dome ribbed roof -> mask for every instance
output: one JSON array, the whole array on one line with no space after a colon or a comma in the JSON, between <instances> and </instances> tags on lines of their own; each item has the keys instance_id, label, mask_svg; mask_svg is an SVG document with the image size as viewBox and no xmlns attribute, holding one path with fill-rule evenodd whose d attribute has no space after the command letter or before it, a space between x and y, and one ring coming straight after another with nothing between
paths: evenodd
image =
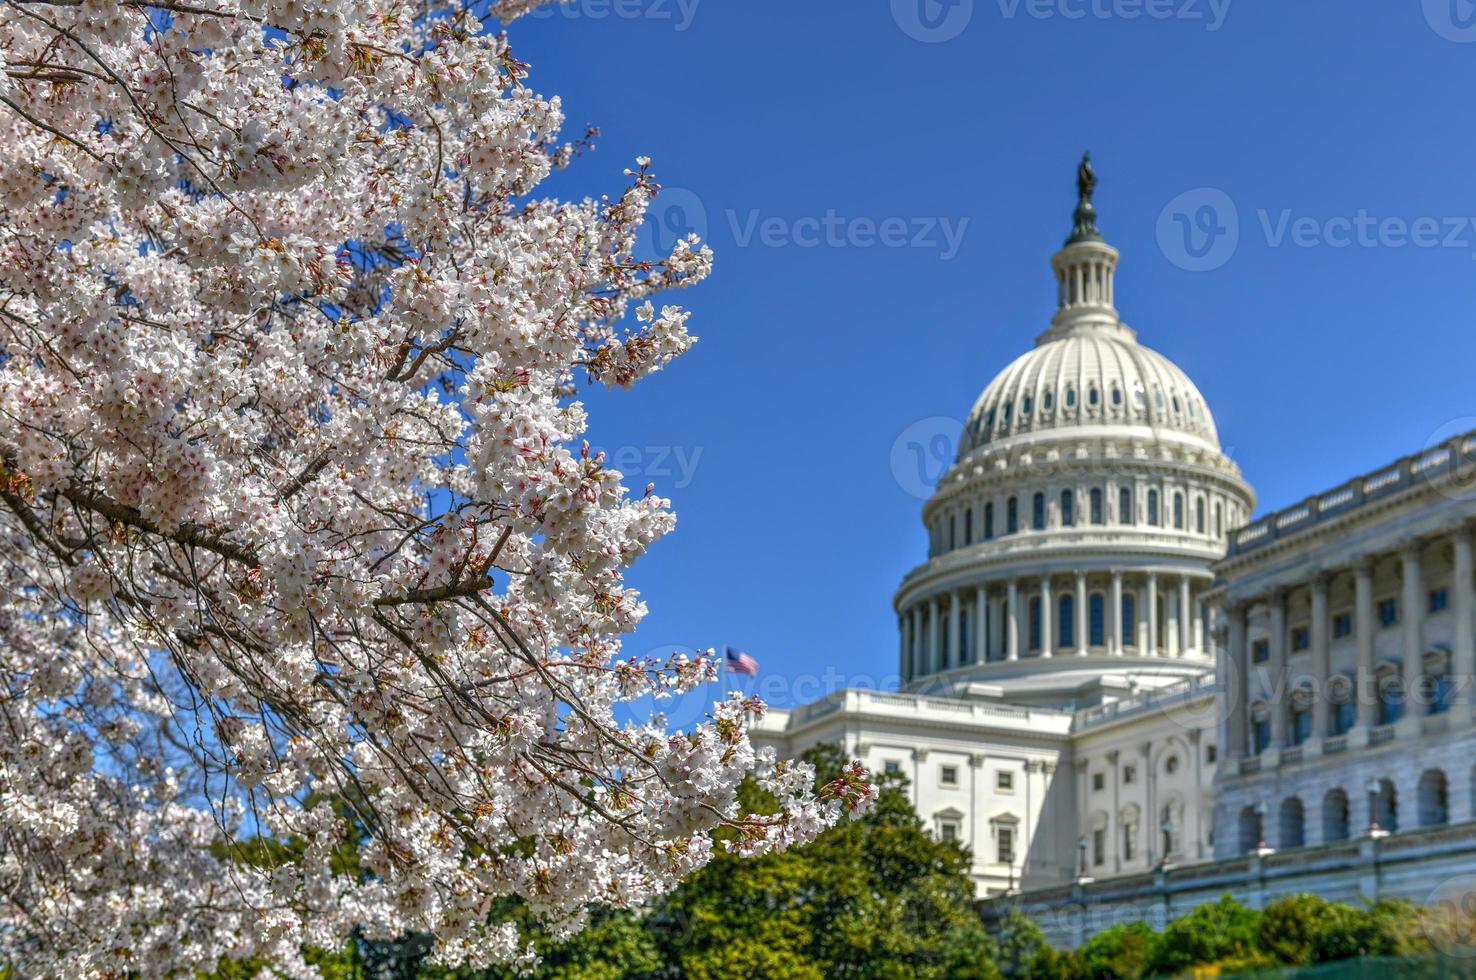
<instances>
[{"instance_id":1,"label":"dome ribbed roof","mask_svg":"<svg viewBox=\"0 0 1476 980\"><path fill-rule=\"evenodd\" d=\"M1195 437L1216 450L1220 449L1214 421L1201 393L1184 372L1164 356L1137 343L1131 331L1120 326L1115 330L1074 331L1043 341L1005 368L986 388L970 413L960 445L960 456L994 442L1029 433L1064 434L1066 430L1079 429L1086 436L1094 426L1144 426Z\"/></svg>"}]
</instances>

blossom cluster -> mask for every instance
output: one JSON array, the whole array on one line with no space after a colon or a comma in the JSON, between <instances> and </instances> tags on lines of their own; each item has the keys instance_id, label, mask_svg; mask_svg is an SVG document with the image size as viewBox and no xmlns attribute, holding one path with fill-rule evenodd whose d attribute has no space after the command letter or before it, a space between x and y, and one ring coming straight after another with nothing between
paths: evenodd
<instances>
[{"instance_id":1,"label":"blossom cluster","mask_svg":"<svg viewBox=\"0 0 1476 980\"><path fill-rule=\"evenodd\" d=\"M656 664L621 659L621 639L646 612L624 571L675 524L667 499L629 493L620 474L580 444L587 425L579 382L626 389L688 350L687 310L651 298L705 277L713 257L695 238L658 257L635 255L638 231L658 186L645 159L636 161L619 196L568 202L537 196L539 182L587 148L559 141L561 103L528 87L529 69L466 3L427 0L10 0L0 13L0 717L0 959L23 975L189 975L229 957L262 959L280 976L313 976L301 948L426 931L443 965L527 962L528 947L492 909L515 895L557 936L578 929L590 905L638 906L705 863L723 827L730 846L753 854L807 840L873 795L859 768L815 793L810 772L753 749L745 731L759 704L733 698L687 732L624 720L628 700L690 689L712 675L711 655ZM736 788L752 775L778 797L776 814L742 813ZM496 7L510 17L537 4L519 0Z\"/></svg>"}]
</instances>

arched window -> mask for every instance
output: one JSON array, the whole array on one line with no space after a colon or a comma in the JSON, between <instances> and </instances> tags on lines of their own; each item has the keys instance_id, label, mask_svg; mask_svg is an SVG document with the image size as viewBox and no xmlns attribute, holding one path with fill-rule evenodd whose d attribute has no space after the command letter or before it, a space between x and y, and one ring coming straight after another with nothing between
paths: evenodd
<instances>
[{"instance_id":1,"label":"arched window","mask_svg":"<svg viewBox=\"0 0 1476 980\"><path fill-rule=\"evenodd\" d=\"M964 543L967 545L973 543L973 510L970 506L965 512L965 532Z\"/></svg>"},{"instance_id":2,"label":"arched window","mask_svg":"<svg viewBox=\"0 0 1476 980\"><path fill-rule=\"evenodd\" d=\"M1074 407L1076 403L1076 396L1074 387L1068 386L1065 393L1065 405L1068 409Z\"/></svg>"},{"instance_id":3,"label":"arched window","mask_svg":"<svg viewBox=\"0 0 1476 980\"><path fill-rule=\"evenodd\" d=\"M1282 801L1280 812L1278 846L1283 849L1304 847L1305 843L1305 814L1303 804L1298 797L1292 796Z\"/></svg>"},{"instance_id":4,"label":"arched window","mask_svg":"<svg viewBox=\"0 0 1476 980\"><path fill-rule=\"evenodd\" d=\"M983 530L984 540L991 540L994 536L994 506L993 502L986 502L984 506L984 525Z\"/></svg>"},{"instance_id":5,"label":"arched window","mask_svg":"<svg viewBox=\"0 0 1476 980\"><path fill-rule=\"evenodd\" d=\"M1006 402L1003 408L1003 423L1007 424L1010 422L1012 414L1013 403L1012 401Z\"/></svg>"},{"instance_id":6,"label":"arched window","mask_svg":"<svg viewBox=\"0 0 1476 980\"><path fill-rule=\"evenodd\" d=\"M1074 596L1069 593L1063 593L1058 600L1059 613L1058 618L1058 626L1059 648L1070 649L1075 646L1075 613Z\"/></svg>"},{"instance_id":7,"label":"arched window","mask_svg":"<svg viewBox=\"0 0 1476 980\"><path fill-rule=\"evenodd\" d=\"M1223 505L1217 501L1214 508L1214 532L1216 537L1223 537Z\"/></svg>"},{"instance_id":8,"label":"arched window","mask_svg":"<svg viewBox=\"0 0 1476 980\"><path fill-rule=\"evenodd\" d=\"M1132 594L1125 592L1122 597L1121 620L1121 626L1124 646L1136 646L1136 635L1135 602Z\"/></svg>"},{"instance_id":9,"label":"arched window","mask_svg":"<svg viewBox=\"0 0 1476 980\"><path fill-rule=\"evenodd\" d=\"M1133 502L1131 489L1124 487L1119 490L1119 508L1118 523L1125 525L1134 525Z\"/></svg>"},{"instance_id":10,"label":"arched window","mask_svg":"<svg viewBox=\"0 0 1476 980\"><path fill-rule=\"evenodd\" d=\"M1155 489L1149 489L1147 496L1147 521L1150 526L1159 526L1159 520L1158 491Z\"/></svg>"},{"instance_id":11,"label":"arched window","mask_svg":"<svg viewBox=\"0 0 1476 980\"><path fill-rule=\"evenodd\" d=\"M1182 492L1175 492L1173 496L1173 514L1174 528L1182 530L1185 526L1184 501Z\"/></svg>"},{"instance_id":12,"label":"arched window","mask_svg":"<svg viewBox=\"0 0 1476 980\"><path fill-rule=\"evenodd\" d=\"M1206 533L1206 513L1205 502L1202 497L1196 498L1195 521L1195 527L1196 533L1202 534Z\"/></svg>"},{"instance_id":13,"label":"arched window","mask_svg":"<svg viewBox=\"0 0 1476 980\"><path fill-rule=\"evenodd\" d=\"M1029 600L1028 609L1029 626L1028 631L1028 649L1033 651L1041 649L1041 634L1042 618L1041 601L1040 596L1034 596Z\"/></svg>"},{"instance_id":14,"label":"arched window","mask_svg":"<svg viewBox=\"0 0 1476 980\"><path fill-rule=\"evenodd\" d=\"M1100 488L1091 488L1089 496L1090 518L1092 525L1100 525L1104 524L1103 494Z\"/></svg>"},{"instance_id":15,"label":"arched window","mask_svg":"<svg viewBox=\"0 0 1476 980\"><path fill-rule=\"evenodd\" d=\"M1045 527L1045 497L1043 493L1037 491L1032 498L1032 528L1035 530L1043 530Z\"/></svg>"},{"instance_id":16,"label":"arched window","mask_svg":"<svg viewBox=\"0 0 1476 980\"><path fill-rule=\"evenodd\" d=\"M1419 826L1428 827L1444 825L1449 819L1447 778L1441 769L1430 769L1423 772L1418 784L1418 810Z\"/></svg>"},{"instance_id":17,"label":"arched window","mask_svg":"<svg viewBox=\"0 0 1476 980\"><path fill-rule=\"evenodd\" d=\"M1090 645L1101 646L1105 644L1105 601L1102 593L1092 593L1088 600L1089 638Z\"/></svg>"},{"instance_id":18,"label":"arched window","mask_svg":"<svg viewBox=\"0 0 1476 980\"><path fill-rule=\"evenodd\" d=\"M948 530L948 548L951 552L956 546L956 515L949 515Z\"/></svg>"},{"instance_id":19,"label":"arched window","mask_svg":"<svg viewBox=\"0 0 1476 980\"><path fill-rule=\"evenodd\" d=\"M1061 517L1062 525L1066 527L1070 527L1074 526L1074 492L1070 490L1064 490L1061 494L1060 501Z\"/></svg>"},{"instance_id":20,"label":"arched window","mask_svg":"<svg viewBox=\"0 0 1476 980\"><path fill-rule=\"evenodd\" d=\"M1006 514L1006 534L1015 534L1018 530L1018 505L1017 498L1013 496L1007 499Z\"/></svg>"},{"instance_id":21,"label":"arched window","mask_svg":"<svg viewBox=\"0 0 1476 980\"><path fill-rule=\"evenodd\" d=\"M1294 692L1290 709L1291 713L1290 721L1291 739L1293 745L1301 745L1311 737L1312 731L1312 719L1313 715L1309 692L1304 688Z\"/></svg>"},{"instance_id":22,"label":"arched window","mask_svg":"<svg viewBox=\"0 0 1476 980\"><path fill-rule=\"evenodd\" d=\"M1115 408L1121 406L1122 402L1122 396L1121 389L1114 384L1111 395L1112 404Z\"/></svg>"},{"instance_id":23,"label":"arched window","mask_svg":"<svg viewBox=\"0 0 1476 980\"><path fill-rule=\"evenodd\" d=\"M1349 819L1349 804L1346 792L1340 788L1335 788L1328 791L1323 798L1322 814L1323 820L1323 832L1322 841L1326 843L1347 840L1350 834Z\"/></svg>"},{"instance_id":24,"label":"arched window","mask_svg":"<svg viewBox=\"0 0 1476 980\"><path fill-rule=\"evenodd\" d=\"M1033 398L1027 394L1022 399L1022 416L1028 416L1032 413L1033 407Z\"/></svg>"},{"instance_id":25,"label":"arched window","mask_svg":"<svg viewBox=\"0 0 1476 980\"><path fill-rule=\"evenodd\" d=\"M1053 395L1051 390L1047 389L1043 395L1043 409L1048 412L1053 408Z\"/></svg>"},{"instance_id":26,"label":"arched window","mask_svg":"<svg viewBox=\"0 0 1476 980\"><path fill-rule=\"evenodd\" d=\"M1098 389L1094 385L1089 388L1088 400L1090 406L1095 407L1098 405L1099 399Z\"/></svg>"}]
</instances>

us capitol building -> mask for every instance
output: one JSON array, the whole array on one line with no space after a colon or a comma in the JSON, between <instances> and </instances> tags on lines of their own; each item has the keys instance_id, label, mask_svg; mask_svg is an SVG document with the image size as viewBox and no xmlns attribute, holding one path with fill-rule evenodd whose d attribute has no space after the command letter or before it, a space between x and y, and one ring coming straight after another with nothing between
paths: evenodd
<instances>
[{"instance_id":1,"label":"us capitol building","mask_svg":"<svg viewBox=\"0 0 1476 980\"><path fill-rule=\"evenodd\" d=\"M791 756L821 742L839 745L875 770L906 774L916 811L936 836L966 845L986 914L1013 902L1038 915L1053 940L1070 945L1124 918L1163 921L1229 891L1254 905L1296 890L1354 902L1393 894L1433 902L1440 888L1476 893L1476 757L1471 682L1476 673L1476 579L1473 575L1476 433L1459 435L1252 522L1255 493L1220 446L1211 409L1185 372L1141 343L1115 307L1118 253L1097 230L1090 162L1082 160L1072 234L1051 260L1058 308L1031 348L991 380L967 417L955 461L921 511L930 544L926 560L906 574L895 596L902 687L897 693L850 689L762 718L753 738Z\"/></svg>"}]
</instances>

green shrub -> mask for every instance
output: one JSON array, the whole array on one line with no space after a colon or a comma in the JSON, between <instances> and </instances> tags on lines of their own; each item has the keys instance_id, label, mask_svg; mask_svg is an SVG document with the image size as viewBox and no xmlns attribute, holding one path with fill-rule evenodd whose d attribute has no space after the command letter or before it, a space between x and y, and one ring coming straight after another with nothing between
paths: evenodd
<instances>
[{"instance_id":1,"label":"green shrub","mask_svg":"<svg viewBox=\"0 0 1476 980\"><path fill-rule=\"evenodd\" d=\"M1219 901L1203 905L1167 925L1155 947L1147 968L1150 974L1172 974L1194 967L1231 959L1249 959L1256 954L1259 942L1260 913L1242 905L1227 893Z\"/></svg>"},{"instance_id":2,"label":"green shrub","mask_svg":"<svg viewBox=\"0 0 1476 980\"><path fill-rule=\"evenodd\" d=\"M1083 976L1092 980L1138 980L1143 977L1159 940L1158 934L1144 922L1132 922L1117 925L1095 935L1077 951Z\"/></svg>"}]
</instances>

